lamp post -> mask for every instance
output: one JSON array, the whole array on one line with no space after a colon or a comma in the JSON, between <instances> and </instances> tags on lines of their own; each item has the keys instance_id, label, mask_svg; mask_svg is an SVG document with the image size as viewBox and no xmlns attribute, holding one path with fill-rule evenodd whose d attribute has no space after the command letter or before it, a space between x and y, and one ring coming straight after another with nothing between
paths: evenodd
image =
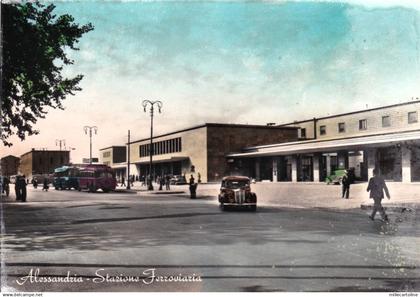
<instances>
[{"instance_id":1,"label":"lamp post","mask_svg":"<svg viewBox=\"0 0 420 297\"><path fill-rule=\"evenodd\" d=\"M92 164L92 129L97 135L97 130L99 129L95 126L84 126L84 130L86 135L87 135L89 130L90 144L90 155L89 164Z\"/></svg>"},{"instance_id":2,"label":"lamp post","mask_svg":"<svg viewBox=\"0 0 420 297\"><path fill-rule=\"evenodd\" d=\"M162 105L163 105L161 101L157 100L158 101L143 100L142 104L144 111L145 112L146 112L146 108L149 104L150 106L151 125L150 134L150 147L149 154L150 156L149 173L150 178L149 179L148 190L153 190L152 179L152 168L153 148L153 123L154 109L154 105L156 105L158 109L159 113L161 113Z\"/></svg>"},{"instance_id":3,"label":"lamp post","mask_svg":"<svg viewBox=\"0 0 420 297\"><path fill-rule=\"evenodd\" d=\"M56 146L58 146L59 144L60 150L61 151L62 149L62 145L66 146L64 145L66 145L65 143L65 139L58 139L54 140L56 141Z\"/></svg>"}]
</instances>

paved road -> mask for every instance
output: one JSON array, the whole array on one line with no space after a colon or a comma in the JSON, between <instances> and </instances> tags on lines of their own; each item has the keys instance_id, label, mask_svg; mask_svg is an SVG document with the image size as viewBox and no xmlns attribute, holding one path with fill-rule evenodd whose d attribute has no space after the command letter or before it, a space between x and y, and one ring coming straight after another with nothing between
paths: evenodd
<instances>
[{"instance_id":1,"label":"paved road","mask_svg":"<svg viewBox=\"0 0 420 297\"><path fill-rule=\"evenodd\" d=\"M184 194L151 195L141 192L136 194L122 193L82 193L74 191L51 191L47 193L30 188L28 203L24 204L7 201L2 204L6 233L2 238L2 251L7 278L3 280L2 286L21 291L370 291L419 290L420 266L418 215L417 211L389 213L393 221L389 224L368 221L366 211L360 209L294 208L262 203L257 212L239 211L222 212L218 207L215 196L207 195L192 201ZM66 276L68 272L77 281L79 276L83 282L58 282L52 283L32 282L26 277L32 269L33 273L38 269L40 276ZM177 282L151 276L152 271L156 276L191 277L192 282ZM117 282L116 276L126 280L131 277L128 282ZM95 273L105 277L107 273L111 277L105 281ZM23 285L16 284L25 281Z\"/></svg>"}]
</instances>

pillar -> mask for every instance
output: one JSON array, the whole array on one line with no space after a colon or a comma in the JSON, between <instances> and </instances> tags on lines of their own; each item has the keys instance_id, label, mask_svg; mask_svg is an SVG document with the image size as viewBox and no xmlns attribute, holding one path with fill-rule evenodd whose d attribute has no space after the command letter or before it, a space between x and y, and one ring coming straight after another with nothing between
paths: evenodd
<instances>
[{"instance_id":1,"label":"pillar","mask_svg":"<svg viewBox=\"0 0 420 297\"><path fill-rule=\"evenodd\" d=\"M296 156L292 156L291 158L292 172L292 182L297 182L297 158Z\"/></svg>"},{"instance_id":2,"label":"pillar","mask_svg":"<svg viewBox=\"0 0 420 297\"><path fill-rule=\"evenodd\" d=\"M318 155L314 155L313 158L313 181L315 182L319 182L320 180L319 160L319 156Z\"/></svg>"},{"instance_id":3,"label":"pillar","mask_svg":"<svg viewBox=\"0 0 420 297\"><path fill-rule=\"evenodd\" d=\"M272 181L274 182L278 182L278 159L277 157L273 157L272 162Z\"/></svg>"},{"instance_id":4,"label":"pillar","mask_svg":"<svg viewBox=\"0 0 420 297\"><path fill-rule=\"evenodd\" d=\"M326 173L328 177L331 173L331 158L329 154L327 154L326 157Z\"/></svg>"},{"instance_id":5,"label":"pillar","mask_svg":"<svg viewBox=\"0 0 420 297\"><path fill-rule=\"evenodd\" d=\"M373 178L373 169L375 168L376 164L376 149L371 149L367 151L368 156L367 157L368 178L369 180L372 176Z\"/></svg>"},{"instance_id":6,"label":"pillar","mask_svg":"<svg viewBox=\"0 0 420 297\"><path fill-rule=\"evenodd\" d=\"M258 181L260 180L260 159L258 158L256 159L255 160L255 180Z\"/></svg>"},{"instance_id":7,"label":"pillar","mask_svg":"<svg viewBox=\"0 0 420 297\"><path fill-rule=\"evenodd\" d=\"M410 183L411 181L411 150L405 145L404 144L401 148L402 158L402 182L405 183Z\"/></svg>"}]
</instances>

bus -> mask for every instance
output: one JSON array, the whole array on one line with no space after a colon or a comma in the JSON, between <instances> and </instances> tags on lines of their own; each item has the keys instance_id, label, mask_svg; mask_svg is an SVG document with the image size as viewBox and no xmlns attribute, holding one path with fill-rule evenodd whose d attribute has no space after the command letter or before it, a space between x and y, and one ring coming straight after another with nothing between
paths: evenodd
<instances>
[{"instance_id":1,"label":"bus","mask_svg":"<svg viewBox=\"0 0 420 297\"><path fill-rule=\"evenodd\" d=\"M53 179L53 185L56 190L62 190L74 188L75 189L79 189L79 168L72 166L63 166L59 167L54 170Z\"/></svg>"},{"instance_id":2,"label":"bus","mask_svg":"<svg viewBox=\"0 0 420 297\"><path fill-rule=\"evenodd\" d=\"M80 168L79 175L79 191L86 189L91 192L95 192L99 189L106 193L110 191L114 191L116 187L117 183L114 171L109 166L100 164L91 164Z\"/></svg>"}]
</instances>

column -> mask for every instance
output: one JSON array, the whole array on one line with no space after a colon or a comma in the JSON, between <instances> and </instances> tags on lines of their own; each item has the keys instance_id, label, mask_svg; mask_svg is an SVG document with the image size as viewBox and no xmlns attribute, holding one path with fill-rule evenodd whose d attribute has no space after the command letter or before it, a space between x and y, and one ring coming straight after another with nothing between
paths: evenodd
<instances>
[{"instance_id":1,"label":"column","mask_svg":"<svg viewBox=\"0 0 420 297\"><path fill-rule=\"evenodd\" d=\"M368 155L367 161L368 175L368 181L372 176L373 178L373 169L375 168L376 164L376 149L371 149L367 151L366 151Z\"/></svg>"},{"instance_id":2,"label":"column","mask_svg":"<svg viewBox=\"0 0 420 297\"><path fill-rule=\"evenodd\" d=\"M297 182L297 158L296 156L292 156L291 158L292 172L292 182Z\"/></svg>"},{"instance_id":3,"label":"column","mask_svg":"<svg viewBox=\"0 0 420 297\"><path fill-rule=\"evenodd\" d=\"M272 162L272 181L274 182L278 182L278 159L277 157L273 157Z\"/></svg>"},{"instance_id":4,"label":"column","mask_svg":"<svg viewBox=\"0 0 420 297\"><path fill-rule=\"evenodd\" d=\"M320 180L319 160L319 155L315 154L313 157L313 181L315 182L319 182Z\"/></svg>"},{"instance_id":5,"label":"column","mask_svg":"<svg viewBox=\"0 0 420 297\"><path fill-rule=\"evenodd\" d=\"M327 176L331 175L331 157L328 153L326 156L326 172Z\"/></svg>"},{"instance_id":6,"label":"column","mask_svg":"<svg viewBox=\"0 0 420 297\"><path fill-rule=\"evenodd\" d=\"M402 158L402 182L405 183L410 183L411 181L411 150L405 145L404 144L401 148Z\"/></svg>"},{"instance_id":7,"label":"column","mask_svg":"<svg viewBox=\"0 0 420 297\"><path fill-rule=\"evenodd\" d=\"M256 159L255 160L255 180L258 181L260 180L260 159L258 158Z\"/></svg>"}]
</instances>

